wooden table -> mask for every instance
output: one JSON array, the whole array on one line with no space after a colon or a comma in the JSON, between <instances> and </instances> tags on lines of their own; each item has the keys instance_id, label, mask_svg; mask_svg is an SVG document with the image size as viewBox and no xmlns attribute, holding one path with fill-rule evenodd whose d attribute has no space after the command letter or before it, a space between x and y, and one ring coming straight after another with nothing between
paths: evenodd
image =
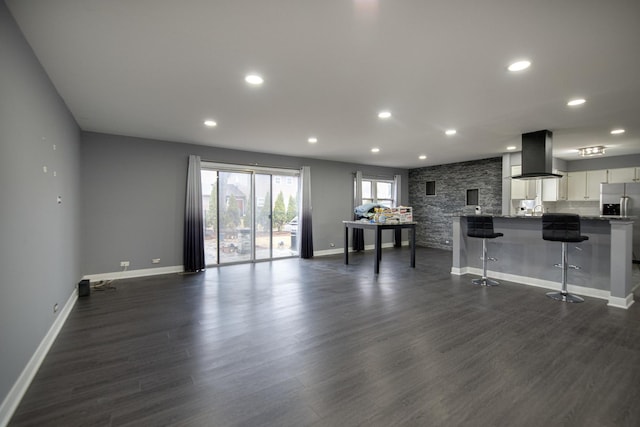
<instances>
[{"instance_id":1,"label":"wooden table","mask_svg":"<svg viewBox=\"0 0 640 427\"><path fill-rule=\"evenodd\" d=\"M381 259L382 249L382 240L381 238L382 230L393 230L410 229L411 267L415 269L415 234L416 222L392 223L374 223L358 221L342 221L345 227L344 242L344 256L345 264L348 264L349 240L349 229L370 229L375 230L375 255L374 270L375 274L379 274L379 267Z\"/></svg>"}]
</instances>

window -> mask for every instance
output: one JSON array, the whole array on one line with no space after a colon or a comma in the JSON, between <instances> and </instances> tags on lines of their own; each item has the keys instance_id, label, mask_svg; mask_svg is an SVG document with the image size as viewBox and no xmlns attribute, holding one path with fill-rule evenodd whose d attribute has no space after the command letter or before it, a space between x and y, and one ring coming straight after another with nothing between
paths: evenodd
<instances>
[{"instance_id":1,"label":"window","mask_svg":"<svg viewBox=\"0 0 640 427\"><path fill-rule=\"evenodd\" d=\"M376 203L387 207L391 207L395 206L394 193L393 188L394 182L390 180L362 179L362 203Z\"/></svg>"}]
</instances>

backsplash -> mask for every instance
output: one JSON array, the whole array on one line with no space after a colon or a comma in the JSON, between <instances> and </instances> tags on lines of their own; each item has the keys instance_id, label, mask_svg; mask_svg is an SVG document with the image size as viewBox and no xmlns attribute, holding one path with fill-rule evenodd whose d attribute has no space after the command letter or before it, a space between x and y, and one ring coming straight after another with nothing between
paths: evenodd
<instances>
[{"instance_id":1,"label":"backsplash","mask_svg":"<svg viewBox=\"0 0 640 427\"><path fill-rule=\"evenodd\" d=\"M566 213L574 213L579 215L596 216L600 214L599 201L558 201L554 203L545 203L545 210L548 206L549 212Z\"/></svg>"}]
</instances>

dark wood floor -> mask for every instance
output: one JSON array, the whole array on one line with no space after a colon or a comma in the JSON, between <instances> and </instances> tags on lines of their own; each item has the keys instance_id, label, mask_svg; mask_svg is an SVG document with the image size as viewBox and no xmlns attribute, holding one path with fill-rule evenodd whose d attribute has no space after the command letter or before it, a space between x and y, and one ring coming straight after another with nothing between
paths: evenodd
<instances>
[{"instance_id":1,"label":"dark wood floor","mask_svg":"<svg viewBox=\"0 0 640 427\"><path fill-rule=\"evenodd\" d=\"M15 414L9 426L122 426L126 425L233 426L640 426L640 302L625 310L609 308L603 300L588 298L584 304L568 305L548 299L542 289L504 282L500 287L486 289L470 285L471 276L450 276L451 252L418 248L416 270L409 268L409 248L384 250L379 277L374 276L372 253L355 254L346 267L340 255L309 260L289 259L266 263L222 267L197 275L171 275L116 281L117 290L92 293L89 298L80 299Z\"/></svg>"}]
</instances>

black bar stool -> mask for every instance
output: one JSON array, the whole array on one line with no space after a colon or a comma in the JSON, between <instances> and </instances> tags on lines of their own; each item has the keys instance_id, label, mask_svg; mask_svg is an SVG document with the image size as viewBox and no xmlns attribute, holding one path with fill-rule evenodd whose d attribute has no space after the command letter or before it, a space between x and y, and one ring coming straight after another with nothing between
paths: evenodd
<instances>
[{"instance_id":1,"label":"black bar stool","mask_svg":"<svg viewBox=\"0 0 640 427\"><path fill-rule=\"evenodd\" d=\"M568 268L576 269L580 269L580 267L568 264L568 243L579 243L588 240L588 236L580 235L580 216L576 214L567 214L556 213L552 214L543 214L542 219L542 234L544 240L562 242L562 263L553 265L562 268L562 287L560 292L550 292L546 294L549 298L564 302L579 303L585 301L581 297L568 293L567 288L567 274Z\"/></svg>"},{"instance_id":2,"label":"black bar stool","mask_svg":"<svg viewBox=\"0 0 640 427\"><path fill-rule=\"evenodd\" d=\"M482 256L483 266L483 273L481 278L472 280L473 284L484 286L495 286L499 285L499 282L487 278L487 261L496 261L496 258L491 258L487 256L487 239L491 239L503 236L503 233L498 233L494 232L493 223L493 219L491 216L483 215L478 215L474 216L467 216L467 237L482 238L483 252Z\"/></svg>"}]
</instances>

